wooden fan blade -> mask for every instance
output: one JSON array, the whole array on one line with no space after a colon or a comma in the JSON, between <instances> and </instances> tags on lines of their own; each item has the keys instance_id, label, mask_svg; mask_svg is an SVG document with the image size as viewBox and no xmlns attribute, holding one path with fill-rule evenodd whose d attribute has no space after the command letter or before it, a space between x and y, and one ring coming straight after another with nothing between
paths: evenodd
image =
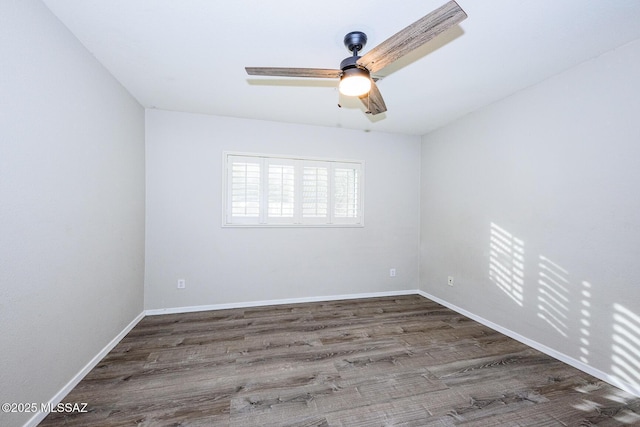
<instances>
[{"instance_id":1,"label":"wooden fan blade","mask_svg":"<svg viewBox=\"0 0 640 427\"><path fill-rule=\"evenodd\" d=\"M372 84L370 92L366 95L360 98L363 103L367 109L367 113L374 115L376 115L387 111L387 108L385 104L381 94L376 84L372 79Z\"/></svg>"},{"instance_id":2,"label":"wooden fan blade","mask_svg":"<svg viewBox=\"0 0 640 427\"><path fill-rule=\"evenodd\" d=\"M296 77L323 78L335 78L340 77L342 70L336 69L297 68L264 67L245 67L246 72L250 75L271 76Z\"/></svg>"},{"instance_id":3,"label":"wooden fan blade","mask_svg":"<svg viewBox=\"0 0 640 427\"><path fill-rule=\"evenodd\" d=\"M405 55L427 42L447 29L467 18L467 15L456 2L452 0L407 27L389 38L371 50L357 61L358 64L368 69L371 73L375 73Z\"/></svg>"}]
</instances>

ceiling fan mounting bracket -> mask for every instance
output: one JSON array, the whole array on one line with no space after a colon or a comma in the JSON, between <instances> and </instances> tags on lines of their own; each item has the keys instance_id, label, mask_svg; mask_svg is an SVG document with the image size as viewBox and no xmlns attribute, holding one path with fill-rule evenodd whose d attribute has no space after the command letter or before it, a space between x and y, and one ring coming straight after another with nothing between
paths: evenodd
<instances>
[{"instance_id":1,"label":"ceiling fan mounting bracket","mask_svg":"<svg viewBox=\"0 0 640 427\"><path fill-rule=\"evenodd\" d=\"M344 40L344 44L347 49L355 55L359 54L357 53L363 49L367 42L367 37L365 33L359 31L355 31L349 33L345 35Z\"/></svg>"}]
</instances>

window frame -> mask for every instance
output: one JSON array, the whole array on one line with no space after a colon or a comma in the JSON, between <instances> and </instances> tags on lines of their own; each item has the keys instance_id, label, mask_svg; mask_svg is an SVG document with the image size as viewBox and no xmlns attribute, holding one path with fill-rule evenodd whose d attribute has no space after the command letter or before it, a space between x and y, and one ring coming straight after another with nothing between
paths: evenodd
<instances>
[{"instance_id":1,"label":"window frame","mask_svg":"<svg viewBox=\"0 0 640 427\"><path fill-rule=\"evenodd\" d=\"M329 228L352 227L364 227L364 190L365 162L361 160L326 158L272 154L229 151L223 151L222 186L222 227L265 227L269 228L288 227L300 228L311 227ZM260 161L259 204L259 213L257 217L231 217L231 162L236 158L246 158L248 162ZM269 164L294 164L294 212L292 217L269 217L268 209L269 201ZM305 167L327 167L327 217L303 217L303 176ZM357 184L356 189L357 213L356 217L339 217L335 215L335 168L357 169Z\"/></svg>"}]
</instances>

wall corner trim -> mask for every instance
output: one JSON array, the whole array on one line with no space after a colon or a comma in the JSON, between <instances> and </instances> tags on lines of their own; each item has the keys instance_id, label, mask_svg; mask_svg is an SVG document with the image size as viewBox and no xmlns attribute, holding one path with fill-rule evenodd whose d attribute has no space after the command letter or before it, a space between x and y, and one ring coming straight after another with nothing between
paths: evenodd
<instances>
[{"instance_id":1,"label":"wall corner trim","mask_svg":"<svg viewBox=\"0 0 640 427\"><path fill-rule=\"evenodd\" d=\"M68 383L54 395L49 401L49 407L55 406L63 400L66 396L92 369L122 340L145 316L144 311L139 314L119 333L97 354L75 375L71 378ZM23 425L25 427L35 427L50 413L39 411Z\"/></svg>"},{"instance_id":2,"label":"wall corner trim","mask_svg":"<svg viewBox=\"0 0 640 427\"><path fill-rule=\"evenodd\" d=\"M625 382L580 361L555 350L545 345L521 335L506 328L490 321L437 297L418 289L418 294L442 305L490 328L552 357L577 369L604 381L640 398L640 388L636 385Z\"/></svg>"},{"instance_id":3,"label":"wall corner trim","mask_svg":"<svg viewBox=\"0 0 640 427\"><path fill-rule=\"evenodd\" d=\"M640 388L632 384L623 382L606 373L544 345L521 335L421 290L394 291L326 296L244 302L145 310L139 314L95 356L61 389L49 400L50 406L56 406L145 316L215 310L301 303L395 296L408 295L419 295L442 305L454 311L550 356L632 394L640 398ZM38 412L24 424L24 427L35 427L47 416L48 412Z\"/></svg>"},{"instance_id":4,"label":"wall corner trim","mask_svg":"<svg viewBox=\"0 0 640 427\"><path fill-rule=\"evenodd\" d=\"M102 359L147 315L155 315L226 309L231 308L236 308L255 307L269 305L277 305L308 302L316 302L364 298L407 295L414 295L420 292L417 290L405 290L401 291L393 291L357 294L353 294L289 299L257 301L225 304L221 304L146 310L140 313L75 375L49 400L50 406L54 406L61 402L66 396ZM23 427L35 427L48 416L48 412L37 412L25 423Z\"/></svg>"}]
</instances>

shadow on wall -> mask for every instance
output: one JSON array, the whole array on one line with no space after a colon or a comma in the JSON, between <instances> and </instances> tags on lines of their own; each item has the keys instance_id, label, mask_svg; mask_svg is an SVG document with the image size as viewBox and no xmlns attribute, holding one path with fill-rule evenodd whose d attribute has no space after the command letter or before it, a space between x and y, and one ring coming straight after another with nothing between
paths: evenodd
<instances>
[{"instance_id":1,"label":"shadow on wall","mask_svg":"<svg viewBox=\"0 0 640 427\"><path fill-rule=\"evenodd\" d=\"M579 341L579 361L589 365L590 348L594 343L591 335L593 319L593 285L587 281L581 281L579 290L571 281L569 272L558 263L540 254L538 258L537 293L537 317L543 321L545 325L565 338L576 337ZM489 278L497 287L520 307L524 307L525 284L524 264L525 256L524 241L495 223L491 223L489 243ZM625 388L629 386L638 393L640 389L640 315L622 304L613 303L611 362L612 381ZM580 294L572 299L572 290ZM572 331L571 325L577 326L578 330Z\"/></svg>"}]
</instances>

